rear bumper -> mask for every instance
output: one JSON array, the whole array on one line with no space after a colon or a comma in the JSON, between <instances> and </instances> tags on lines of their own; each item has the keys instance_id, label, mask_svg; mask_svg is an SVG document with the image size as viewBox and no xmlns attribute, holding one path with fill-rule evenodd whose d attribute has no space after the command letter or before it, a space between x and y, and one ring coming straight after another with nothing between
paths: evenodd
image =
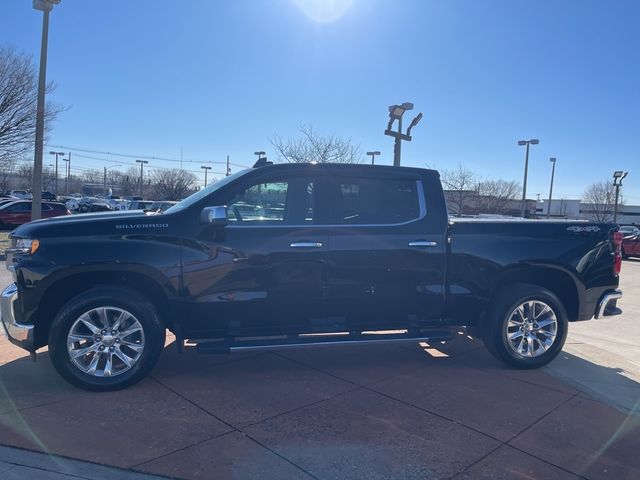
<instances>
[{"instance_id":1,"label":"rear bumper","mask_svg":"<svg viewBox=\"0 0 640 480\"><path fill-rule=\"evenodd\" d=\"M617 307L617 300L622 297L622 291L618 289L607 291L601 298L598 303L595 313L595 317L596 319L608 316L613 316L618 315L622 313L621 309Z\"/></svg>"},{"instance_id":2,"label":"rear bumper","mask_svg":"<svg viewBox=\"0 0 640 480\"><path fill-rule=\"evenodd\" d=\"M18 297L18 291L15 284L11 284L4 290L0 296L0 323L2 323L3 329L10 342L28 351L32 351L34 343L34 326L17 323L15 318L14 309L14 304Z\"/></svg>"}]
</instances>

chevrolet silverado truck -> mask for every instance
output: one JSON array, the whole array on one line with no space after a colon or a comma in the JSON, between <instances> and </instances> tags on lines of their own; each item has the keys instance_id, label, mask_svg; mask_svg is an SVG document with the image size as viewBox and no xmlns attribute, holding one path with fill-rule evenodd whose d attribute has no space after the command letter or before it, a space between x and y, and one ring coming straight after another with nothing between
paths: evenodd
<instances>
[{"instance_id":1,"label":"chevrolet silverado truck","mask_svg":"<svg viewBox=\"0 0 640 480\"><path fill-rule=\"evenodd\" d=\"M165 331L173 332L178 352L188 340L201 353L372 343L450 339L452 328L462 326L482 340L491 353L515 368L537 368L553 360L563 348L569 323L618 314L622 237L615 224L532 220L450 221L438 173L434 170L387 166L320 164L271 164L262 160L253 168L240 171L201 190L164 212L122 212L79 215L31 222L13 230L6 263L15 281L1 293L1 319L10 341L32 353L47 344L51 360L62 377L80 388L99 391L120 389L139 381L152 370L165 346Z\"/></svg>"}]
</instances>

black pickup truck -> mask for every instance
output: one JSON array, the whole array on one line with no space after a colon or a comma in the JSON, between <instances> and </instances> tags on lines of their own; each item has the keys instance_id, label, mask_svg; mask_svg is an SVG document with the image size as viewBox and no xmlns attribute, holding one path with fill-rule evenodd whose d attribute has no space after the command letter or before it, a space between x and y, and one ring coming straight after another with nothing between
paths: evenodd
<instances>
[{"instance_id":1,"label":"black pickup truck","mask_svg":"<svg viewBox=\"0 0 640 480\"><path fill-rule=\"evenodd\" d=\"M450 221L437 171L423 169L364 165L306 164L266 165L260 164L216 182L162 213L124 212L90 214L31 222L13 231L6 262L16 281L1 293L1 320L11 341L32 353L48 344L52 362L65 380L89 390L114 390L133 384L149 373L165 346L166 328L175 334L178 351L188 339L203 353L373 342L398 342L448 338L452 326L465 326L473 335L481 338L492 353L516 368L535 368L550 362L562 349L570 322L617 314L622 237L614 224L546 221Z\"/></svg>"}]
</instances>

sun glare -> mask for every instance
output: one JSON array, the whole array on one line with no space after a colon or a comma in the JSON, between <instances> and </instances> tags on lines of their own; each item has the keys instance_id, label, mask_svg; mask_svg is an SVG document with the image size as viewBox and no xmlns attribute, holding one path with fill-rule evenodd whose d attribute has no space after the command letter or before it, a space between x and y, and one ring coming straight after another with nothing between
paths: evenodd
<instances>
[{"instance_id":1,"label":"sun glare","mask_svg":"<svg viewBox=\"0 0 640 480\"><path fill-rule=\"evenodd\" d=\"M293 0L293 2L308 18L318 23L331 23L341 18L351 7L355 0Z\"/></svg>"}]
</instances>

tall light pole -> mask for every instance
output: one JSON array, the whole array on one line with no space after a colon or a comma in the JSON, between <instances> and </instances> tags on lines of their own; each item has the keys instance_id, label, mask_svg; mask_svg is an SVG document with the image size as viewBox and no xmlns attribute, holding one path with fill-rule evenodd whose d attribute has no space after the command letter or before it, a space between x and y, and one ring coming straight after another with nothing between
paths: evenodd
<instances>
[{"instance_id":1,"label":"tall light pole","mask_svg":"<svg viewBox=\"0 0 640 480\"><path fill-rule=\"evenodd\" d=\"M622 185L622 181L628 174L628 172L620 171L615 171L613 175L614 180L613 184L615 187L615 192L614 215L613 223L617 223L618 206L619 196L619 190Z\"/></svg>"},{"instance_id":2,"label":"tall light pole","mask_svg":"<svg viewBox=\"0 0 640 480\"><path fill-rule=\"evenodd\" d=\"M231 174L230 165L229 160L230 162L229 155L227 155L226 160L226 176L229 176Z\"/></svg>"},{"instance_id":3,"label":"tall light pole","mask_svg":"<svg viewBox=\"0 0 640 480\"><path fill-rule=\"evenodd\" d=\"M143 197L143 172L144 164L150 163L146 160L136 160L137 163L140 163L140 196Z\"/></svg>"},{"instance_id":4,"label":"tall light pole","mask_svg":"<svg viewBox=\"0 0 640 480\"><path fill-rule=\"evenodd\" d=\"M553 187L555 171L556 161L557 159L554 157L550 157L550 162L552 162L552 171L551 178L549 195L549 199L547 209L547 219L551 218L550 217L550 214L552 198Z\"/></svg>"},{"instance_id":5,"label":"tall light pole","mask_svg":"<svg viewBox=\"0 0 640 480\"><path fill-rule=\"evenodd\" d=\"M59 155L64 157L64 152L49 151L50 156L51 155L55 155L55 184L54 182L55 193L56 197L58 194L58 163Z\"/></svg>"},{"instance_id":6,"label":"tall light pole","mask_svg":"<svg viewBox=\"0 0 640 480\"><path fill-rule=\"evenodd\" d=\"M521 140L517 142L519 146L526 146L525 163L522 200L521 213L522 218L526 217L525 216L526 206L526 198L527 180L528 170L529 148L530 145L535 145L539 144L539 139L531 139L529 140Z\"/></svg>"},{"instance_id":7,"label":"tall light pole","mask_svg":"<svg viewBox=\"0 0 640 480\"><path fill-rule=\"evenodd\" d=\"M54 5L58 4L61 0L33 0L33 8L43 12L43 16L40 57L38 89L37 100L34 162L33 175L31 220L41 219L42 181L44 130L45 98L46 82L46 72L48 40L49 14Z\"/></svg>"},{"instance_id":8,"label":"tall light pole","mask_svg":"<svg viewBox=\"0 0 640 480\"><path fill-rule=\"evenodd\" d=\"M402 118L405 112L413 109L414 105L410 102L406 102L400 105L395 105L389 106L389 121L384 134L395 138L394 147L394 166L400 166L401 160L401 140L411 141L411 130L419 123L424 114L420 113L411 121L410 125L405 134L402 133ZM392 125L397 119L397 131L391 130Z\"/></svg>"},{"instance_id":9,"label":"tall light pole","mask_svg":"<svg viewBox=\"0 0 640 480\"><path fill-rule=\"evenodd\" d=\"M257 151L253 153L258 157L258 160L261 160L264 155L266 155L267 154L263 151Z\"/></svg>"},{"instance_id":10,"label":"tall light pole","mask_svg":"<svg viewBox=\"0 0 640 480\"><path fill-rule=\"evenodd\" d=\"M201 166L201 167L204 171L205 176L204 177L204 186L206 189L207 183L207 176L208 170L210 170L213 168L210 166Z\"/></svg>"},{"instance_id":11,"label":"tall light pole","mask_svg":"<svg viewBox=\"0 0 640 480\"><path fill-rule=\"evenodd\" d=\"M375 163L375 156L377 155L381 155L381 152L379 151L369 151L365 153L367 154L365 155L370 155L371 157L371 164L374 165Z\"/></svg>"}]
</instances>

